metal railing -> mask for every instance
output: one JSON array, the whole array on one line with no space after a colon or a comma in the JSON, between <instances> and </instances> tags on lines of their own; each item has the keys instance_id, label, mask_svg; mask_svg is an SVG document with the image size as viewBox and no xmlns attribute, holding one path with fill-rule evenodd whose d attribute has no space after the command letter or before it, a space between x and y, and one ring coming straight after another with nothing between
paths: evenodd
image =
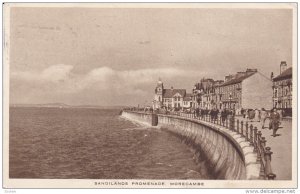
<instances>
[{"instance_id":1,"label":"metal railing","mask_svg":"<svg viewBox=\"0 0 300 194\"><path fill-rule=\"evenodd\" d=\"M207 114L197 115L192 113L174 112L169 112L167 113L157 113L163 115L174 115L180 117L199 120L206 122L212 123L218 126L221 126L237 133L244 137L246 141L248 141L250 145L254 147L253 152L257 154L257 162L261 164L260 171L260 179L275 180L276 176L272 171L271 163L273 151L272 153L271 148L266 146L266 139L262 136L262 132L252 125L247 122L241 121L239 119L235 119L234 116L230 115L225 117L219 114L214 116ZM146 113L143 111L132 111L135 112Z\"/></svg>"}]
</instances>

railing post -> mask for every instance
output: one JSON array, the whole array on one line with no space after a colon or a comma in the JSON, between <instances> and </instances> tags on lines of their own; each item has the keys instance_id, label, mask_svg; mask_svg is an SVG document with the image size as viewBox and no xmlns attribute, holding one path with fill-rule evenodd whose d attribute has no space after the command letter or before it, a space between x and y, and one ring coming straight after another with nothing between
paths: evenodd
<instances>
[{"instance_id":1,"label":"railing post","mask_svg":"<svg viewBox=\"0 0 300 194\"><path fill-rule=\"evenodd\" d=\"M257 138L257 127L254 127L253 132L253 134L254 138L253 136L254 140L253 139L254 146L254 152L257 152L257 145L258 147Z\"/></svg>"},{"instance_id":2,"label":"railing post","mask_svg":"<svg viewBox=\"0 0 300 194\"><path fill-rule=\"evenodd\" d=\"M246 130L246 141L249 141L249 133L248 126L248 122L246 120L246 126L245 124Z\"/></svg>"},{"instance_id":3,"label":"railing post","mask_svg":"<svg viewBox=\"0 0 300 194\"><path fill-rule=\"evenodd\" d=\"M263 149L265 149L266 143L265 137L261 137L261 144L263 147Z\"/></svg>"},{"instance_id":4,"label":"railing post","mask_svg":"<svg viewBox=\"0 0 300 194\"><path fill-rule=\"evenodd\" d=\"M250 146L251 146L255 145L253 143L253 126L251 123L250 128Z\"/></svg>"},{"instance_id":5,"label":"railing post","mask_svg":"<svg viewBox=\"0 0 300 194\"><path fill-rule=\"evenodd\" d=\"M261 162L261 157L262 159L261 153L262 155L261 150L262 152L261 138L262 134L261 131L258 131L257 134L257 162Z\"/></svg>"},{"instance_id":6,"label":"railing post","mask_svg":"<svg viewBox=\"0 0 300 194\"><path fill-rule=\"evenodd\" d=\"M271 161L271 156L273 152L271 152L271 148L270 147L266 147L265 156L265 160L266 164L265 169L266 176L268 180L274 180L276 176L273 172L272 174Z\"/></svg>"},{"instance_id":7,"label":"railing post","mask_svg":"<svg viewBox=\"0 0 300 194\"><path fill-rule=\"evenodd\" d=\"M235 131L235 129L234 124L235 124L234 120L234 116L232 115L231 114L230 121L230 129L231 131Z\"/></svg>"},{"instance_id":8,"label":"railing post","mask_svg":"<svg viewBox=\"0 0 300 194\"><path fill-rule=\"evenodd\" d=\"M244 136L243 131L243 121L241 121L241 132L242 138Z\"/></svg>"}]
</instances>

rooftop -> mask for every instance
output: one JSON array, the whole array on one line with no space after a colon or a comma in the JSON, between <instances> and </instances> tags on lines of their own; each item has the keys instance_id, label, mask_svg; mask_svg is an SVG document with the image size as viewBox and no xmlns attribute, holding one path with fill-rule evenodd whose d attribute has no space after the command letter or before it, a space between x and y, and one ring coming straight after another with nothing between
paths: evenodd
<instances>
[{"instance_id":1,"label":"rooftop","mask_svg":"<svg viewBox=\"0 0 300 194\"><path fill-rule=\"evenodd\" d=\"M256 73L258 72L252 72L250 73L249 73L243 76L236 78L232 79L228 81L223 84L219 85L221 86L225 86L234 84L239 83L251 76L255 74Z\"/></svg>"},{"instance_id":2,"label":"rooftop","mask_svg":"<svg viewBox=\"0 0 300 194\"><path fill-rule=\"evenodd\" d=\"M292 78L292 67L291 67L287 69L279 75L272 80L275 81L276 81L289 78Z\"/></svg>"},{"instance_id":3,"label":"rooftop","mask_svg":"<svg viewBox=\"0 0 300 194\"><path fill-rule=\"evenodd\" d=\"M178 93L183 97L185 96L186 92L186 90L184 89L164 89L163 92L164 98L171 98L177 93Z\"/></svg>"}]
</instances>

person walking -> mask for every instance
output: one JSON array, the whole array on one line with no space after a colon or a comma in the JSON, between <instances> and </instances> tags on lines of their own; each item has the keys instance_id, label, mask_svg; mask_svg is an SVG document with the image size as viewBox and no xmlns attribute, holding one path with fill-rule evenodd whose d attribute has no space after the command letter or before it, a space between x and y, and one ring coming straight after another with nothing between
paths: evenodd
<instances>
[{"instance_id":1,"label":"person walking","mask_svg":"<svg viewBox=\"0 0 300 194\"><path fill-rule=\"evenodd\" d=\"M248 117L251 123L252 121L253 123L253 119L255 118L255 111L251 109L248 111Z\"/></svg>"},{"instance_id":2,"label":"person walking","mask_svg":"<svg viewBox=\"0 0 300 194\"><path fill-rule=\"evenodd\" d=\"M221 111L221 117L222 123L224 126L225 122L227 116L226 111L227 110L223 109Z\"/></svg>"},{"instance_id":3,"label":"person walking","mask_svg":"<svg viewBox=\"0 0 300 194\"><path fill-rule=\"evenodd\" d=\"M259 115L259 110L257 109L254 110L255 116L254 120L257 122L260 122Z\"/></svg>"},{"instance_id":4,"label":"person walking","mask_svg":"<svg viewBox=\"0 0 300 194\"><path fill-rule=\"evenodd\" d=\"M280 123L280 114L278 113L276 108L275 107L271 113L270 117L270 121L271 119L269 126L269 128L273 129L273 135L271 136L276 137L277 135L276 133L279 127Z\"/></svg>"},{"instance_id":5,"label":"person walking","mask_svg":"<svg viewBox=\"0 0 300 194\"><path fill-rule=\"evenodd\" d=\"M265 127L265 122L268 117L269 116L267 111L263 108L262 107L261 112L260 116L261 114L262 124L262 129L266 128Z\"/></svg>"}]
</instances>

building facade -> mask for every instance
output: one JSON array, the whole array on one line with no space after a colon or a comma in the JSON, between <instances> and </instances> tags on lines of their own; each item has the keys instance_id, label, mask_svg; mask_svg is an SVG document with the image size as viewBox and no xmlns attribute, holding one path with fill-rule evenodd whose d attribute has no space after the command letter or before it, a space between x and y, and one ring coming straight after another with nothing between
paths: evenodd
<instances>
[{"instance_id":1,"label":"building facade","mask_svg":"<svg viewBox=\"0 0 300 194\"><path fill-rule=\"evenodd\" d=\"M195 110L195 108L206 109L218 108L218 103L220 100L220 98L217 91L218 91L219 87L225 81L221 80L214 80L210 78L206 79L204 78L200 80L200 82L195 84L192 94L192 106Z\"/></svg>"},{"instance_id":2,"label":"building facade","mask_svg":"<svg viewBox=\"0 0 300 194\"><path fill-rule=\"evenodd\" d=\"M287 69L287 65L285 61L282 61L280 65L280 73L277 77L273 78L273 107L276 108L281 109L286 111L286 112L291 114L292 108L292 89L293 85L292 80L292 67L288 68Z\"/></svg>"},{"instance_id":3,"label":"building facade","mask_svg":"<svg viewBox=\"0 0 300 194\"><path fill-rule=\"evenodd\" d=\"M220 107L223 108L234 110L239 114L242 109L262 109L260 108L271 109L272 107L272 81L268 78L259 72L255 69L248 69L244 72L237 72L237 74L228 77L224 84L220 85L219 90L220 102Z\"/></svg>"},{"instance_id":4,"label":"building facade","mask_svg":"<svg viewBox=\"0 0 300 194\"><path fill-rule=\"evenodd\" d=\"M164 88L163 83L161 80L159 80L155 89L155 93L153 103L153 108L156 109L164 108L170 110L170 109L174 109L179 110L185 108L190 108L192 105L192 95L187 93L186 94L186 89L175 89L172 87L169 89Z\"/></svg>"},{"instance_id":5,"label":"building facade","mask_svg":"<svg viewBox=\"0 0 300 194\"><path fill-rule=\"evenodd\" d=\"M183 99L183 108L189 109L190 108L193 106L192 103L192 94L190 93L186 93L186 95Z\"/></svg>"},{"instance_id":6,"label":"building facade","mask_svg":"<svg viewBox=\"0 0 300 194\"><path fill-rule=\"evenodd\" d=\"M209 109L209 110L214 108L221 109L224 109L222 108L234 110L239 114L241 109L256 109L254 108L262 109L260 108L271 109L272 107L272 81L268 78L259 72L255 69L248 69L243 72L238 72L235 74L225 76L224 80L203 79L198 83L196 83L193 90L192 99L192 108Z\"/></svg>"}]
</instances>

